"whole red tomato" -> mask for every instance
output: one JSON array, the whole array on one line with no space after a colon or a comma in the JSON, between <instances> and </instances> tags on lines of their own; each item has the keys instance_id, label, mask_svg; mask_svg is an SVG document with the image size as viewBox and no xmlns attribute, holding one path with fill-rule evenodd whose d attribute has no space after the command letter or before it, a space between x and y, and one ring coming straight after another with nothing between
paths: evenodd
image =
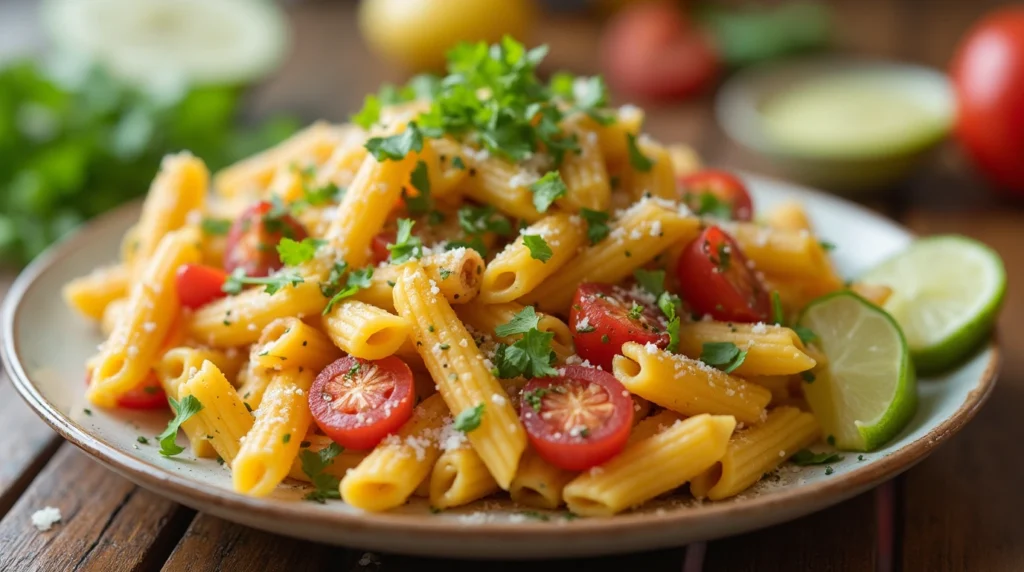
<instances>
[{"instance_id":1,"label":"whole red tomato","mask_svg":"<svg viewBox=\"0 0 1024 572\"><path fill-rule=\"evenodd\" d=\"M659 100L685 97L702 91L712 84L717 77L720 65L718 54L708 35L693 25L676 6L668 2L643 2L623 8L611 21L602 38L601 54L608 81L613 88L624 95L649 100Z\"/></svg>"},{"instance_id":2,"label":"whole red tomato","mask_svg":"<svg viewBox=\"0 0 1024 572\"><path fill-rule=\"evenodd\" d=\"M1024 7L1005 8L992 12L975 25L964 38L953 61L951 70L957 101L956 134L973 161L993 184L1003 190L1024 194Z\"/></svg>"}]
</instances>

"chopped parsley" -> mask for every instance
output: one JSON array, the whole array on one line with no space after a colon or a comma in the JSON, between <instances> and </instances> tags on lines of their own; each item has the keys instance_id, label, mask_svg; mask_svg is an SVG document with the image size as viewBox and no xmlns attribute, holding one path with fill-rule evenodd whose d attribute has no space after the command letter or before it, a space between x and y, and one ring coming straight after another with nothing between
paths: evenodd
<instances>
[{"instance_id":1,"label":"chopped parsley","mask_svg":"<svg viewBox=\"0 0 1024 572\"><path fill-rule=\"evenodd\" d=\"M637 144L637 136L631 133L626 133L628 154L631 167L636 171L643 172L648 172L654 167L654 162L642 153Z\"/></svg>"},{"instance_id":2,"label":"chopped parsley","mask_svg":"<svg viewBox=\"0 0 1024 572\"><path fill-rule=\"evenodd\" d=\"M451 164L453 168L460 170L465 170L466 166L464 162L461 157L457 156L452 159Z\"/></svg>"},{"instance_id":3,"label":"chopped parsley","mask_svg":"<svg viewBox=\"0 0 1024 572\"><path fill-rule=\"evenodd\" d=\"M716 268L719 273L723 273L729 270L731 263L731 251L729 245L724 242L718 244L717 249L717 258L712 257L711 260L716 266Z\"/></svg>"},{"instance_id":4,"label":"chopped parsley","mask_svg":"<svg viewBox=\"0 0 1024 572\"><path fill-rule=\"evenodd\" d=\"M803 466L822 465L842 461L843 457L836 453L827 452L823 453L814 453L807 449L802 449L794 454L790 459L795 465Z\"/></svg>"},{"instance_id":5,"label":"chopped parsley","mask_svg":"<svg viewBox=\"0 0 1024 572\"><path fill-rule=\"evenodd\" d=\"M273 295L281 289L289 285L295 286L304 282L304 279L296 273L281 273L265 277L252 277L246 276L244 268L236 268L227 279L220 290L231 295L239 294L242 290L244 285L263 285L266 293Z\"/></svg>"},{"instance_id":6,"label":"chopped parsley","mask_svg":"<svg viewBox=\"0 0 1024 572\"><path fill-rule=\"evenodd\" d=\"M582 208L579 214L585 221L587 225L587 234L590 244L595 244L608 236L610 229L607 223L610 215L606 212Z\"/></svg>"},{"instance_id":7,"label":"chopped parsley","mask_svg":"<svg viewBox=\"0 0 1024 572\"><path fill-rule=\"evenodd\" d=\"M456 430L465 433L470 432L478 428L481 423L483 414L485 409L485 404L481 403L474 407L466 409L461 412L454 418L453 427Z\"/></svg>"},{"instance_id":8,"label":"chopped parsley","mask_svg":"<svg viewBox=\"0 0 1024 572\"><path fill-rule=\"evenodd\" d=\"M525 334L531 330L538 327L540 317L536 313L535 308L531 306L526 306L519 312L507 323L495 327L495 335L499 337L506 337L519 334Z\"/></svg>"},{"instance_id":9,"label":"chopped parsley","mask_svg":"<svg viewBox=\"0 0 1024 572\"><path fill-rule=\"evenodd\" d=\"M409 219L399 219L397 222L397 232L394 244L388 244L387 247L390 253L390 262L397 265L422 256L422 243L420 239L412 235L412 229L415 223Z\"/></svg>"},{"instance_id":10,"label":"chopped parsley","mask_svg":"<svg viewBox=\"0 0 1024 572\"><path fill-rule=\"evenodd\" d=\"M157 438L160 445L160 454L169 457L179 454L185 449L176 443L176 437L181 424L203 409L201 402L194 395L188 395L180 400L176 400L172 398L168 400L171 408L174 412L175 416L169 423L167 427Z\"/></svg>"},{"instance_id":11,"label":"chopped parsley","mask_svg":"<svg viewBox=\"0 0 1024 572\"><path fill-rule=\"evenodd\" d=\"M333 201L340 201L344 195L345 191L332 182L328 182L320 186L304 185L304 193L303 197L292 204L297 207L317 206L329 203Z\"/></svg>"},{"instance_id":12,"label":"chopped parsley","mask_svg":"<svg viewBox=\"0 0 1024 572\"><path fill-rule=\"evenodd\" d=\"M557 171L552 171L547 173L528 188L533 194L533 203L536 209L542 213L546 212L557 199L563 197L567 194L568 190L560 175Z\"/></svg>"},{"instance_id":13,"label":"chopped parsley","mask_svg":"<svg viewBox=\"0 0 1024 572\"><path fill-rule=\"evenodd\" d=\"M453 271L449 269L445 268L441 268L440 270L439 268L439 273L441 280L445 280L450 277L453 273Z\"/></svg>"},{"instance_id":14,"label":"chopped parsley","mask_svg":"<svg viewBox=\"0 0 1024 572\"><path fill-rule=\"evenodd\" d=\"M404 132L388 137L374 137L368 140L365 147L377 161L382 162L389 160L397 161L402 159L411 152L420 152L423 148L423 135L415 121L409 123Z\"/></svg>"},{"instance_id":15,"label":"chopped parsley","mask_svg":"<svg viewBox=\"0 0 1024 572\"><path fill-rule=\"evenodd\" d=\"M669 336L669 343L666 348L670 352L674 352L678 351L680 339L680 328L681 322L680 313L682 308L682 304L679 297L664 290L659 296L657 300L657 304L659 308L668 320L666 330Z\"/></svg>"},{"instance_id":16,"label":"chopped parsley","mask_svg":"<svg viewBox=\"0 0 1024 572\"><path fill-rule=\"evenodd\" d=\"M784 312L781 301L780 296L778 291L772 291L771 296L772 319L775 324L780 326L785 323Z\"/></svg>"},{"instance_id":17,"label":"chopped parsley","mask_svg":"<svg viewBox=\"0 0 1024 572\"><path fill-rule=\"evenodd\" d=\"M296 266L313 259L318 248L326 244L325 240L313 238L305 238L301 242L288 238L282 238L276 248L282 263L287 266Z\"/></svg>"},{"instance_id":18,"label":"chopped parsley","mask_svg":"<svg viewBox=\"0 0 1024 572\"><path fill-rule=\"evenodd\" d=\"M333 265L326 281L319 284L322 295L327 298L333 297L337 292L341 286L341 280L347 271L348 266L346 261L340 261Z\"/></svg>"},{"instance_id":19,"label":"chopped parsley","mask_svg":"<svg viewBox=\"0 0 1024 572\"><path fill-rule=\"evenodd\" d=\"M283 435L282 439L282 443L287 445L290 441L291 437L290 433L287 433Z\"/></svg>"},{"instance_id":20,"label":"chopped parsley","mask_svg":"<svg viewBox=\"0 0 1024 572\"><path fill-rule=\"evenodd\" d=\"M499 377L508 378L523 376L528 378L558 375L552 365L556 358L550 344L554 337L554 332L542 332L537 329L540 319L533 307L527 306L513 317L509 323L495 327L495 334L500 337L505 337L522 334L522 338L511 345L499 344L495 354L495 361Z\"/></svg>"},{"instance_id":21,"label":"chopped parsley","mask_svg":"<svg viewBox=\"0 0 1024 572\"><path fill-rule=\"evenodd\" d=\"M314 501L323 504L326 499L340 499L339 484L340 486L340 478L323 472L332 464L334 458L345 450L339 445L333 442L328 446L317 452L313 452L306 449L300 450L299 455L302 469L313 485L315 490L305 495L304 499Z\"/></svg>"},{"instance_id":22,"label":"chopped parsley","mask_svg":"<svg viewBox=\"0 0 1024 572\"><path fill-rule=\"evenodd\" d=\"M410 180L413 187L418 191L418 195L412 196L403 189L403 194L406 207L409 213L415 215L426 214L432 210L432 204L430 196L431 190L430 181L427 169L427 165L422 161L418 161L410 176Z\"/></svg>"},{"instance_id":23,"label":"chopped parsley","mask_svg":"<svg viewBox=\"0 0 1024 572\"><path fill-rule=\"evenodd\" d=\"M796 325L791 328L805 345L818 340L817 334L805 326Z\"/></svg>"},{"instance_id":24,"label":"chopped parsley","mask_svg":"<svg viewBox=\"0 0 1024 572\"><path fill-rule=\"evenodd\" d=\"M700 356L700 361L717 368L726 373L730 373L736 370L743 362L747 354L746 350L740 350L733 342L705 342L702 348L702 352Z\"/></svg>"},{"instance_id":25,"label":"chopped parsley","mask_svg":"<svg viewBox=\"0 0 1024 572\"><path fill-rule=\"evenodd\" d=\"M827 252L830 252L836 249L836 245L830 241L820 240L819 243L820 247Z\"/></svg>"},{"instance_id":26,"label":"chopped parsley","mask_svg":"<svg viewBox=\"0 0 1024 572\"><path fill-rule=\"evenodd\" d=\"M146 436L138 436L137 438L137 442L141 444L148 444L149 442L148 438L144 437Z\"/></svg>"},{"instance_id":27,"label":"chopped parsley","mask_svg":"<svg viewBox=\"0 0 1024 572\"><path fill-rule=\"evenodd\" d=\"M523 243L529 250L531 258L542 262L546 262L552 257L553 253L550 247L543 237L536 235L523 235Z\"/></svg>"},{"instance_id":28,"label":"chopped parsley","mask_svg":"<svg viewBox=\"0 0 1024 572\"><path fill-rule=\"evenodd\" d=\"M353 272L348 275L345 288L335 294L330 300L322 312L323 316L330 312L336 303L346 298L353 296L361 289L370 287L372 283L373 267L368 267Z\"/></svg>"},{"instance_id":29,"label":"chopped parsley","mask_svg":"<svg viewBox=\"0 0 1024 572\"><path fill-rule=\"evenodd\" d=\"M223 236L228 234L233 222L227 219L211 218L204 218L201 222L201 229L204 234L212 236Z\"/></svg>"},{"instance_id":30,"label":"chopped parsley","mask_svg":"<svg viewBox=\"0 0 1024 572\"><path fill-rule=\"evenodd\" d=\"M643 312L644 308L643 306L638 304L634 304L631 308L627 315L631 319L636 320L640 319Z\"/></svg>"},{"instance_id":31,"label":"chopped parsley","mask_svg":"<svg viewBox=\"0 0 1024 572\"><path fill-rule=\"evenodd\" d=\"M704 192L694 195L689 193L686 197L686 201L691 207L696 207L696 214L700 216L709 216L724 220L731 220L733 217L733 207L731 203L721 199L711 192Z\"/></svg>"},{"instance_id":32,"label":"chopped parsley","mask_svg":"<svg viewBox=\"0 0 1024 572\"><path fill-rule=\"evenodd\" d=\"M553 387L541 387L539 388L523 392L522 397L523 402L528 405L537 412L541 411L544 396L554 391L558 391ZM565 391L564 389L559 387L563 392Z\"/></svg>"},{"instance_id":33,"label":"chopped parsley","mask_svg":"<svg viewBox=\"0 0 1024 572\"><path fill-rule=\"evenodd\" d=\"M512 225L508 219L496 211L494 207L490 205L476 207L467 205L460 208L457 212L457 216L460 227L465 235L465 240L448 242L447 250L463 247L471 248L477 251L483 256L487 256L488 252L482 237L489 232L502 236L509 236L512 232Z\"/></svg>"},{"instance_id":34,"label":"chopped parsley","mask_svg":"<svg viewBox=\"0 0 1024 572\"><path fill-rule=\"evenodd\" d=\"M800 374L803 381L807 383L812 383L816 380L816 376L810 371L805 371Z\"/></svg>"},{"instance_id":35,"label":"chopped parsley","mask_svg":"<svg viewBox=\"0 0 1024 572\"><path fill-rule=\"evenodd\" d=\"M664 270L652 270L638 269L634 271L634 276L640 286L645 290L657 298L666 291L664 285L666 273Z\"/></svg>"}]
</instances>

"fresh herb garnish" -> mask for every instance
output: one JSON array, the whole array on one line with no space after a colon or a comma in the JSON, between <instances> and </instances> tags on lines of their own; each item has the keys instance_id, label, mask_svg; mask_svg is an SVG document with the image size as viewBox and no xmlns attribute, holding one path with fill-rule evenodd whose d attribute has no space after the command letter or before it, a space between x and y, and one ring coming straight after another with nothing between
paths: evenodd
<instances>
[{"instance_id":1,"label":"fresh herb garnish","mask_svg":"<svg viewBox=\"0 0 1024 572\"><path fill-rule=\"evenodd\" d=\"M812 372L808 371L805 371L800 374L803 381L807 383L812 383L816 380L816 376Z\"/></svg>"},{"instance_id":2,"label":"fresh herb garnish","mask_svg":"<svg viewBox=\"0 0 1024 572\"><path fill-rule=\"evenodd\" d=\"M805 345L818 340L817 334L805 326L796 325L791 328Z\"/></svg>"},{"instance_id":3,"label":"fresh herb garnish","mask_svg":"<svg viewBox=\"0 0 1024 572\"><path fill-rule=\"evenodd\" d=\"M778 291L771 291L771 297L772 319L775 324L781 326L784 324L785 320L784 312L780 296Z\"/></svg>"},{"instance_id":4,"label":"fresh herb garnish","mask_svg":"<svg viewBox=\"0 0 1024 572\"><path fill-rule=\"evenodd\" d=\"M631 133L626 133L628 154L631 167L636 171L643 172L648 172L654 167L654 162L642 153L637 144L637 139L635 135Z\"/></svg>"},{"instance_id":5,"label":"fresh herb garnish","mask_svg":"<svg viewBox=\"0 0 1024 572\"><path fill-rule=\"evenodd\" d=\"M229 276L222 286L222 291L228 294L235 295L241 292L244 285L263 285L266 293L273 295L281 289L289 285L295 286L304 282L304 279L296 273L280 273L265 277L250 277L246 276L244 268L236 268Z\"/></svg>"},{"instance_id":6,"label":"fresh herb garnish","mask_svg":"<svg viewBox=\"0 0 1024 572\"><path fill-rule=\"evenodd\" d=\"M724 220L731 220L733 217L733 205L727 201L721 199L711 192L703 192L696 195L696 214L700 216L709 216ZM692 205L694 204L693 195L688 193L686 203Z\"/></svg>"},{"instance_id":7,"label":"fresh herb garnish","mask_svg":"<svg viewBox=\"0 0 1024 572\"><path fill-rule=\"evenodd\" d=\"M315 490L305 495L304 499L314 501L323 504L326 499L340 499L340 493L339 489L340 479L333 475L324 473L325 469L331 465L336 456L345 450L339 445L333 442L328 446L317 452L313 452L307 449L300 449L299 457L303 471L314 486Z\"/></svg>"},{"instance_id":8,"label":"fresh herb garnish","mask_svg":"<svg viewBox=\"0 0 1024 572\"><path fill-rule=\"evenodd\" d=\"M314 258L317 249L327 243L325 240L313 238L305 238L301 242L288 238L282 238L276 248L282 263L287 266L297 266Z\"/></svg>"},{"instance_id":9,"label":"fresh herb garnish","mask_svg":"<svg viewBox=\"0 0 1024 572\"><path fill-rule=\"evenodd\" d=\"M390 262L397 265L422 256L422 241L417 237L412 235L412 229L415 223L409 219L399 219L397 222L397 231L395 243L386 245L390 255Z\"/></svg>"},{"instance_id":10,"label":"fresh herb garnish","mask_svg":"<svg viewBox=\"0 0 1024 572\"><path fill-rule=\"evenodd\" d=\"M678 351L680 340L680 328L681 322L680 313L682 308L682 304L679 297L667 291L660 294L657 300L657 304L659 308L668 320L666 330L669 336L669 343L666 348L666 350L673 353Z\"/></svg>"},{"instance_id":11,"label":"fresh herb garnish","mask_svg":"<svg viewBox=\"0 0 1024 572\"><path fill-rule=\"evenodd\" d=\"M403 132L389 137L374 137L368 140L364 147L380 162L390 160L397 161L402 159L411 152L420 152L423 148L423 135L415 122L410 122Z\"/></svg>"},{"instance_id":12,"label":"fresh herb garnish","mask_svg":"<svg viewBox=\"0 0 1024 572\"><path fill-rule=\"evenodd\" d=\"M579 214L585 221L587 225L587 233L590 244L595 244L608 236L610 229L607 223L609 219L609 214L605 212L582 208Z\"/></svg>"},{"instance_id":13,"label":"fresh herb garnish","mask_svg":"<svg viewBox=\"0 0 1024 572\"><path fill-rule=\"evenodd\" d=\"M538 327L540 318L536 313L535 308L531 306L526 306L519 312L507 323L495 327L495 335L502 338L519 334L525 334L531 330Z\"/></svg>"},{"instance_id":14,"label":"fresh herb garnish","mask_svg":"<svg viewBox=\"0 0 1024 572\"><path fill-rule=\"evenodd\" d=\"M473 407L461 411L454 419L453 426L455 430L465 433L470 432L478 428L481 423L485 407L485 403L481 403Z\"/></svg>"},{"instance_id":15,"label":"fresh herb garnish","mask_svg":"<svg viewBox=\"0 0 1024 572\"><path fill-rule=\"evenodd\" d=\"M795 464L801 466L806 466L827 464L842 461L843 457L836 453L827 452L823 453L814 453L807 449L802 449L794 454L790 460Z\"/></svg>"},{"instance_id":16,"label":"fresh herb garnish","mask_svg":"<svg viewBox=\"0 0 1024 572\"><path fill-rule=\"evenodd\" d=\"M553 253L550 247L543 237L536 235L523 235L523 243L529 250L531 258L542 262L546 262L552 257Z\"/></svg>"},{"instance_id":17,"label":"fresh herb garnish","mask_svg":"<svg viewBox=\"0 0 1024 572\"><path fill-rule=\"evenodd\" d=\"M176 400L172 398L168 400L171 408L174 412L175 416L169 423L167 427L157 438L160 445L160 454L169 457L179 454L185 450L176 443L176 437L181 424L203 409L201 402L194 395L188 395L180 400Z\"/></svg>"},{"instance_id":18,"label":"fresh herb garnish","mask_svg":"<svg viewBox=\"0 0 1024 572\"><path fill-rule=\"evenodd\" d=\"M633 304L627 315L629 319L635 320L639 320L643 312L644 308L642 305L637 304Z\"/></svg>"},{"instance_id":19,"label":"fresh herb garnish","mask_svg":"<svg viewBox=\"0 0 1024 572\"><path fill-rule=\"evenodd\" d=\"M634 271L634 276L640 286L655 297L658 297L666 291L664 285L666 273L664 270L646 270L641 268Z\"/></svg>"},{"instance_id":20,"label":"fresh herb garnish","mask_svg":"<svg viewBox=\"0 0 1024 572\"><path fill-rule=\"evenodd\" d=\"M361 289L370 287L372 283L373 267L368 267L353 272L348 275L346 282L346 287L334 295L323 310L322 314L325 315L330 312L336 303L346 298L353 296Z\"/></svg>"},{"instance_id":21,"label":"fresh herb garnish","mask_svg":"<svg viewBox=\"0 0 1024 572\"><path fill-rule=\"evenodd\" d=\"M717 368L726 373L730 373L737 369L743 362L747 354L746 350L740 350L733 342L705 342L702 348L702 352L700 356L700 361Z\"/></svg>"},{"instance_id":22,"label":"fresh herb garnish","mask_svg":"<svg viewBox=\"0 0 1024 572\"><path fill-rule=\"evenodd\" d=\"M426 163L422 161L418 161L410 176L411 185L419 192L414 196L408 193L403 188L403 195L406 207L409 213L416 215L425 214L431 211L432 207L432 203L430 195L431 191L430 181Z\"/></svg>"},{"instance_id":23,"label":"fresh herb garnish","mask_svg":"<svg viewBox=\"0 0 1024 572\"><path fill-rule=\"evenodd\" d=\"M212 236L223 236L228 234L233 222L227 219L209 218L204 218L201 222L200 226L203 233Z\"/></svg>"},{"instance_id":24,"label":"fresh herb garnish","mask_svg":"<svg viewBox=\"0 0 1024 572\"><path fill-rule=\"evenodd\" d=\"M533 204L538 211L542 213L546 212L557 199L565 196L569 192L558 171L552 171L547 173L528 188L533 194Z\"/></svg>"}]
</instances>

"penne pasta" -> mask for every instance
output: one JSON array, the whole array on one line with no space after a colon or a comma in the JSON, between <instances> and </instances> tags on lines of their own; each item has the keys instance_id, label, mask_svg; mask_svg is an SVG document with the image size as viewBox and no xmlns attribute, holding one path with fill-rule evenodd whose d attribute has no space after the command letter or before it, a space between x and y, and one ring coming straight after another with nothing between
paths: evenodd
<instances>
[{"instance_id":1,"label":"penne pasta","mask_svg":"<svg viewBox=\"0 0 1024 572\"><path fill-rule=\"evenodd\" d=\"M816 364L815 360L803 352L804 346L799 337L793 330L775 325L714 322L694 322L681 324L679 331L679 352L695 359L700 359L705 343L731 343L746 353L743 362L732 373L738 376L766 376L795 374L812 369Z\"/></svg>"},{"instance_id":2,"label":"penne pasta","mask_svg":"<svg viewBox=\"0 0 1024 572\"><path fill-rule=\"evenodd\" d=\"M104 316L108 305L124 298L128 294L130 278L130 268L123 263L100 268L85 276L73 280L63 287L62 293L66 303L83 315L94 320L101 320Z\"/></svg>"},{"instance_id":3,"label":"penne pasta","mask_svg":"<svg viewBox=\"0 0 1024 572\"><path fill-rule=\"evenodd\" d=\"M202 409L181 425L188 434L206 435L210 444L222 460L230 466L239 452L242 440L249 432L253 425L253 416L245 407L236 391L221 372L209 361L205 361L197 372L184 383L179 386L179 396L183 398L190 395L195 397L202 405Z\"/></svg>"},{"instance_id":4,"label":"penne pasta","mask_svg":"<svg viewBox=\"0 0 1024 572\"><path fill-rule=\"evenodd\" d=\"M520 238L506 246L487 266L483 273L480 289L480 298L484 303L493 304L509 302L524 296L557 272L575 256L578 248L583 245L586 235L583 223L579 217L565 214L556 214L545 217L522 231ZM551 251L550 258L540 260L533 257L531 249L525 244L526 236L539 236Z\"/></svg>"},{"instance_id":5,"label":"penne pasta","mask_svg":"<svg viewBox=\"0 0 1024 572\"><path fill-rule=\"evenodd\" d=\"M429 480L429 498L431 506L437 509L451 508L467 504L497 492L500 488L479 456L468 442L464 441L456 447L444 450L434 465Z\"/></svg>"},{"instance_id":6,"label":"penne pasta","mask_svg":"<svg viewBox=\"0 0 1024 572\"><path fill-rule=\"evenodd\" d=\"M403 318L371 305L353 300L343 300L322 318L323 327L334 344L348 354L365 359L380 359L393 354L409 339L410 327L407 321Z\"/></svg>"}]
</instances>

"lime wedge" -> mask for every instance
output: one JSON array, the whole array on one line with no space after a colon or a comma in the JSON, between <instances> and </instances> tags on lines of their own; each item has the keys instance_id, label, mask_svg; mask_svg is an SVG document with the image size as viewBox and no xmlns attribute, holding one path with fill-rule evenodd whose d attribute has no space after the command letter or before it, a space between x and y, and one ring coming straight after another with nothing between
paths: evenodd
<instances>
[{"instance_id":1,"label":"lime wedge","mask_svg":"<svg viewBox=\"0 0 1024 572\"><path fill-rule=\"evenodd\" d=\"M917 370L922 373L937 372L954 365L968 355L989 334L1005 295L1006 277L1002 260L992 249L972 239L956 235L943 235L918 240L903 252L884 262L862 277L863 282L888 286L894 291L884 307L899 323L908 341Z\"/></svg>"},{"instance_id":2,"label":"lime wedge","mask_svg":"<svg viewBox=\"0 0 1024 572\"><path fill-rule=\"evenodd\" d=\"M799 320L799 325L810 329L818 337L814 343L827 355L827 362L814 370L813 377L805 375L804 394L824 432L835 439L835 445L841 449L863 451L874 450L895 436L908 422L915 412L917 403L916 380L906 340L895 320L880 308L847 290L819 298L805 308Z\"/></svg>"}]
</instances>

